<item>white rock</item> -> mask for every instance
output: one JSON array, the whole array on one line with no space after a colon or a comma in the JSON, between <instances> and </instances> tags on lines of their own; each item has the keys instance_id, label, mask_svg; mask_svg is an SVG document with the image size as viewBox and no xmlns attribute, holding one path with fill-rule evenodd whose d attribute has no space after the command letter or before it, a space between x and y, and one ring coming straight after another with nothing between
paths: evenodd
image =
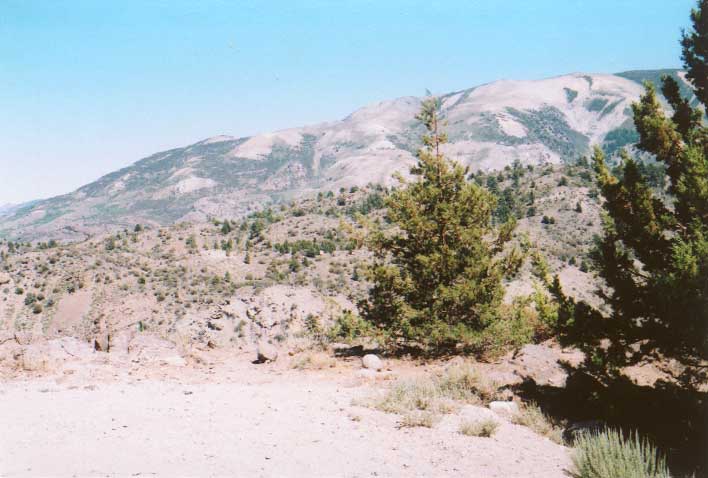
<instances>
[{"instance_id":1,"label":"white rock","mask_svg":"<svg viewBox=\"0 0 708 478\"><path fill-rule=\"evenodd\" d=\"M54 372L61 369L68 361L87 361L94 357L94 351L90 344L70 337L62 337L64 338L55 339L33 343L24 347L21 356L19 356L21 368L26 371L49 372Z\"/></svg>"},{"instance_id":2,"label":"white rock","mask_svg":"<svg viewBox=\"0 0 708 478\"><path fill-rule=\"evenodd\" d=\"M257 360L260 362L271 362L276 360L278 356L278 351L276 347L268 343L263 341L258 343L257 350Z\"/></svg>"},{"instance_id":3,"label":"white rock","mask_svg":"<svg viewBox=\"0 0 708 478\"><path fill-rule=\"evenodd\" d=\"M163 363L169 365L182 366L186 365L186 361L179 353L174 343L163 339L155 335L147 333L139 333L130 342L128 348L128 352L133 360L136 360L142 363Z\"/></svg>"},{"instance_id":4,"label":"white rock","mask_svg":"<svg viewBox=\"0 0 708 478\"><path fill-rule=\"evenodd\" d=\"M515 402L511 401L494 401L489 403L489 409L498 415L505 416L509 417L514 415L519 412L518 406Z\"/></svg>"},{"instance_id":5,"label":"white rock","mask_svg":"<svg viewBox=\"0 0 708 478\"><path fill-rule=\"evenodd\" d=\"M362 365L364 368L379 371L383 368L383 364L380 358L373 354L366 354L362 359Z\"/></svg>"},{"instance_id":6,"label":"white rock","mask_svg":"<svg viewBox=\"0 0 708 478\"><path fill-rule=\"evenodd\" d=\"M130 344L136 333L132 330L123 330L119 332L115 333L110 336L109 343L109 350L111 354L115 354L128 355Z\"/></svg>"}]
</instances>

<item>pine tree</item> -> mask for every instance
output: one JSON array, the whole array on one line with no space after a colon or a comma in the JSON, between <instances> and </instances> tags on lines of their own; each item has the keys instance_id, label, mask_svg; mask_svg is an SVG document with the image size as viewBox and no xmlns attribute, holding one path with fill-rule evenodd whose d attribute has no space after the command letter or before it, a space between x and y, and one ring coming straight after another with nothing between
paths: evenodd
<instances>
[{"instance_id":1,"label":"pine tree","mask_svg":"<svg viewBox=\"0 0 708 478\"><path fill-rule=\"evenodd\" d=\"M687 71L687 78L692 82L695 87L695 93L702 104L708 105L708 0L700 0L697 9L692 9L691 14L691 19L693 24L693 28L689 33L683 32L681 41L682 49L682 58Z\"/></svg>"},{"instance_id":2,"label":"pine tree","mask_svg":"<svg viewBox=\"0 0 708 478\"><path fill-rule=\"evenodd\" d=\"M563 295L558 286L556 291L562 303L561 314L568 333L597 344L601 338L610 338L611 348L591 347L595 362L606 368L626 364L657 352L689 362L708 355L708 130L703 122L704 113L681 96L677 82L669 76L662 78L662 92L673 110L670 117L664 113L652 84L645 84L645 93L633 107L635 125L640 137L637 147L655 157L667 169L669 200L661 199L652 188L639 163L623 151L619 174L613 174L606 164L602 150L596 146L593 159L600 189L605 201L604 235L598 243L594 258L596 268L609 288L604 298L611 307L611 317L605 318L585 304L578 304ZM704 0L692 14L695 31L682 35L683 55L686 67L693 79L702 72L704 78L695 80L694 91L704 108L708 106L705 90L708 2Z\"/></svg>"},{"instance_id":3,"label":"pine tree","mask_svg":"<svg viewBox=\"0 0 708 478\"><path fill-rule=\"evenodd\" d=\"M416 178L387 197L388 219L394 227L392 232L379 230L372 233L369 242L376 259L369 272L373 284L368 299L361 304L362 315L394 342L404 341L426 346L441 347L462 343L482 345L484 331L499 318L499 307L504 293L502 278L519 266L521 256L516 249L503 255L504 245L509 241L515 226L513 219L496 230L492 226L492 213L496 206L494 196L477 184L466 180L468 171L460 165L445 158L440 150L448 137L439 131L438 117L439 101L429 98L423 104L421 112L417 117L426 127L427 133L423 138L424 147L417 153L418 161L410 173Z\"/></svg>"}]
</instances>

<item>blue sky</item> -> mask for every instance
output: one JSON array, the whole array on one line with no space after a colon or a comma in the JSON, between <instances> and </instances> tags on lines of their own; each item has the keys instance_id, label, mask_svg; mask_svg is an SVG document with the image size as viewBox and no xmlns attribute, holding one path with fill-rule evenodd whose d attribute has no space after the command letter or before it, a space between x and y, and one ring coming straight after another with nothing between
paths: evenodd
<instances>
[{"instance_id":1,"label":"blue sky","mask_svg":"<svg viewBox=\"0 0 708 478\"><path fill-rule=\"evenodd\" d=\"M614 72L635 69L680 67L679 33L689 24L688 15L695 0L477 0L420 2L411 0L303 1L261 1L185 0L99 2L91 0L0 0L0 203L24 201L68 192L109 172L158 151L188 144L220 133L238 136L339 118L368 103L399 96L451 91L502 78L533 79L573 72Z\"/></svg>"}]
</instances>

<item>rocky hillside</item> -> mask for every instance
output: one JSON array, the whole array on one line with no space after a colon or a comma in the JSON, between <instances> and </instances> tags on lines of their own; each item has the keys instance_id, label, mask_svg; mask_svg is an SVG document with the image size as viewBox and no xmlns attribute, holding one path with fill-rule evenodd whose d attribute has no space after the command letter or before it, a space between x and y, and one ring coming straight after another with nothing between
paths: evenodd
<instances>
[{"instance_id":1,"label":"rocky hillside","mask_svg":"<svg viewBox=\"0 0 708 478\"><path fill-rule=\"evenodd\" d=\"M358 302L368 289L364 271L371 254L363 245L366 223L381 220L386 189L376 186L321 194L248 215L242 221L187 223L158 228L145 226L97 235L88 240L69 244L42 243L29 245L0 240L0 343L17 335L29 340L75 338L104 351L123 346L138 333L147 331L166 340L192 348L205 349L247 347L263 337L277 343L287 341L295 347L301 339L310 339L313 331L327 329L348 310L356 314ZM593 234L600 231L599 205L586 166L552 165L525 168L517 164L498 173L474 176L504 198L509 190L522 200L501 203L494 215L513 215L519 218L517 236L543 251L553 271L558 273L567 292L590 301L597 281L585 264ZM509 298L533 292L528 266L507 287ZM0 356L0 367L15 363L14 355Z\"/></svg>"},{"instance_id":2,"label":"rocky hillside","mask_svg":"<svg viewBox=\"0 0 708 478\"><path fill-rule=\"evenodd\" d=\"M394 171L406 172L413 161L422 130L415 118L421 99L416 97L405 97L365 107L338 121L241 138L218 136L184 147L158 153L105 176L66 195L0 210L0 238L79 240L93 234L141 223L162 225L183 221L202 221L210 217L237 218L268 204L320 191L336 190L373 183L391 184ZM642 94L641 80L656 80L662 71L643 71L608 75L573 74L536 81L499 81L442 96L442 112L450 138L447 153L475 170L500 169L515 161L525 164L558 163L574 159L586 153L592 144L601 143L611 152L636 140L630 117L630 104ZM665 70L679 79L682 72Z\"/></svg>"}]
</instances>

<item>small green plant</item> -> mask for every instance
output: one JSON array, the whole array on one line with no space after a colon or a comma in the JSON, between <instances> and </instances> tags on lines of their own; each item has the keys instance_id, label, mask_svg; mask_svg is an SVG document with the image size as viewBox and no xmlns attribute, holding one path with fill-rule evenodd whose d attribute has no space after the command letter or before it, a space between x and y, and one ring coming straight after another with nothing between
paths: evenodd
<instances>
[{"instance_id":1,"label":"small green plant","mask_svg":"<svg viewBox=\"0 0 708 478\"><path fill-rule=\"evenodd\" d=\"M312 338L315 342L322 342L324 339L324 335L322 326L319 317L313 314L308 314L304 320L304 328L308 336Z\"/></svg>"},{"instance_id":2,"label":"small green plant","mask_svg":"<svg viewBox=\"0 0 708 478\"><path fill-rule=\"evenodd\" d=\"M37 300L37 298L35 294L33 293L29 293L25 296L24 303L26 306L30 306L36 302Z\"/></svg>"},{"instance_id":3,"label":"small green plant","mask_svg":"<svg viewBox=\"0 0 708 478\"><path fill-rule=\"evenodd\" d=\"M630 477L653 478L670 478L665 459L647 440L640 439L637 433L631 434L625 438L618 430L605 430L598 432L589 432L581 434L576 440L573 460L576 478L623 478Z\"/></svg>"},{"instance_id":4,"label":"small green plant","mask_svg":"<svg viewBox=\"0 0 708 478\"><path fill-rule=\"evenodd\" d=\"M370 323L346 309L342 314L335 319L334 323L327 333L330 340L341 340L350 343L361 337L365 337L373 333L373 328Z\"/></svg>"},{"instance_id":5,"label":"small green plant","mask_svg":"<svg viewBox=\"0 0 708 478\"><path fill-rule=\"evenodd\" d=\"M478 421L465 421L461 423L459 430L460 433L467 436L484 437L490 437L495 433L499 426L497 422L490 418L480 420Z\"/></svg>"}]
</instances>

